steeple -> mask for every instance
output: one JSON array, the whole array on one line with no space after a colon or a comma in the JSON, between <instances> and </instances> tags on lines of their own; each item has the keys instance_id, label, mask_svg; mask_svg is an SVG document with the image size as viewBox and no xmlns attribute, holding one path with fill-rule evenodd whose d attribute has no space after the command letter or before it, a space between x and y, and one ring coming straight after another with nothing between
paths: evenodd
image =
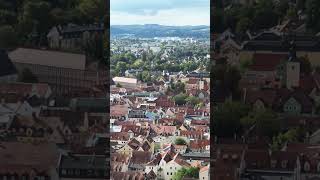
<instances>
[{"instance_id":1,"label":"steeple","mask_svg":"<svg viewBox=\"0 0 320 180\"><path fill-rule=\"evenodd\" d=\"M290 40L289 46L290 44L289 53L289 61L296 61L297 60L296 51L296 45L294 40L292 40L291 42Z\"/></svg>"}]
</instances>

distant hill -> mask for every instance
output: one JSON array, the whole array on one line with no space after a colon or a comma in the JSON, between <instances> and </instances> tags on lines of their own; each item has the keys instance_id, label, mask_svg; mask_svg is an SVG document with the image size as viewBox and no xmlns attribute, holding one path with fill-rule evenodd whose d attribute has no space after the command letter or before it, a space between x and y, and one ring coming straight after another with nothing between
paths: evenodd
<instances>
[{"instance_id":1,"label":"distant hill","mask_svg":"<svg viewBox=\"0 0 320 180\"><path fill-rule=\"evenodd\" d=\"M132 36L142 38L164 37L179 37L183 38L187 37L198 38L209 38L210 34L210 27L208 26L166 26L155 24L147 24L145 25L112 25L110 28L111 36L113 37L117 36L118 37L131 35Z\"/></svg>"}]
</instances>

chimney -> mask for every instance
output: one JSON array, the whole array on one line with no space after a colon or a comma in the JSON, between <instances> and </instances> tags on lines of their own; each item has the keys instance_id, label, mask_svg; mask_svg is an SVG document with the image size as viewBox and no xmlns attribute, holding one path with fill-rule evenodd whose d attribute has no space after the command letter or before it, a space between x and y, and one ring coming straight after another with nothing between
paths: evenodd
<instances>
[{"instance_id":1,"label":"chimney","mask_svg":"<svg viewBox=\"0 0 320 180\"><path fill-rule=\"evenodd\" d=\"M246 98L247 90L248 89L244 88L244 93L243 102L245 103L246 102Z\"/></svg>"},{"instance_id":2,"label":"chimney","mask_svg":"<svg viewBox=\"0 0 320 180\"><path fill-rule=\"evenodd\" d=\"M84 128L87 130L89 127L89 121L88 116L88 112L85 112L84 115Z\"/></svg>"}]
</instances>

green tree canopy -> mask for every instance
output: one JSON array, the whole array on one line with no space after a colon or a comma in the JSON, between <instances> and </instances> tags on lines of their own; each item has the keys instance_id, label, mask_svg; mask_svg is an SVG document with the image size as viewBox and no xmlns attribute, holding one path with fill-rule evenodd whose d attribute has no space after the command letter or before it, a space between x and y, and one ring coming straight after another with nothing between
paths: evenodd
<instances>
[{"instance_id":1,"label":"green tree canopy","mask_svg":"<svg viewBox=\"0 0 320 180\"><path fill-rule=\"evenodd\" d=\"M259 135L268 137L272 138L274 135L279 133L280 129L281 123L276 113L269 109L262 111L257 111L255 115L256 120L257 124L257 131Z\"/></svg>"},{"instance_id":2,"label":"green tree canopy","mask_svg":"<svg viewBox=\"0 0 320 180\"><path fill-rule=\"evenodd\" d=\"M308 75L312 72L312 67L310 62L307 56L303 56L298 58L300 63L300 72Z\"/></svg>"},{"instance_id":3,"label":"green tree canopy","mask_svg":"<svg viewBox=\"0 0 320 180\"><path fill-rule=\"evenodd\" d=\"M104 17L107 11L107 4L105 0L80 0L80 5L79 3L78 8L83 15L83 17L87 18L90 21L94 20L96 22L102 22L102 20Z\"/></svg>"},{"instance_id":4,"label":"green tree canopy","mask_svg":"<svg viewBox=\"0 0 320 180\"><path fill-rule=\"evenodd\" d=\"M273 137L273 141L271 145L271 149L274 150L281 150L281 148L286 144L284 143L302 142L304 138L304 132L302 128L293 128L284 133L280 133L276 136Z\"/></svg>"},{"instance_id":5,"label":"green tree canopy","mask_svg":"<svg viewBox=\"0 0 320 180\"><path fill-rule=\"evenodd\" d=\"M178 138L175 140L175 144L178 145L187 145L187 142L182 138Z\"/></svg>"},{"instance_id":6,"label":"green tree canopy","mask_svg":"<svg viewBox=\"0 0 320 180\"><path fill-rule=\"evenodd\" d=\"M26 83L38 83L38 78L29 70L31 69L26 69L28 68L24 69L23 70L19 75L18 80L18 81Z\"/></svg>"},{"instance_id":7,"label":"green tree canopy","mask_svg":"<svg viewBox=\"0 0 320 180\"><path fill-rule=\"evenodd\" d=\"M186 98L186 102L191 105L194 106L199 105L197 104L201 103L201 99L197 97L193 96L190 96Z\"/></svg>"},{"instance_id":8,"label":"green tree canopy","mask_svg":"<svg viewBox=\"0 0 320 180\"><path fill-rule=\"evenodd\" d=\"M249 107L242 103L233 101L226 101L226 102L220 105L218 105L214 111L215 112L213 116L214 124L214 134L218 136L219 137L233 137L235 133L236 134L240 133L241 131L241 126L240 119L244 117L248 114L249 110Z\"/></svg>"},{"instance_id":9,"label":"green tree canopy","mask_svg":"<svg viewBox=\"0 0 320 180\"><path fill-rule=\"evenodd\" d=\"M4 49L8 48L12 48L16 46L18 44L17 33L16 35L15 31L12 26L8 25L3 25L5 26L0 26L0 48L4 48Z\"/></svg>"},{"instance_id":10,"label":"green tree canopy","mask_svg":"<svg viewBox=\"0 0 320 180\"><path fill-rule=\"evenodd\" d=\"M181 180L185 177L194 178L199 178L199 170L201 170L197 167L192 167L188 168L182 168L177 171L173 176L173 180Z\"/></svg>"},{"instance_id":11,"label":"green tree canopy","mask_svg":"<svg viewBox=\"0 0 320 180\"><path fill-rule=\"evenodd\" d=\"M315 32L318 32L320 29L320 21L318 21L318 17L320 16L320 1L318 0L306 0L306 5L307 23L308 27L312 28Z\"/></svg>"},{"instance_id":12,"label":"green tree canopy","mask_svg":"<svg viewBox=\"0 0 320 180\"><path fill-rule=\"evenodd\" d=\"M181 93L173 97L173 99L176 105L182 105L186 104L186 98L189 97L185 94Z\"/></svg>"}]
</instances>

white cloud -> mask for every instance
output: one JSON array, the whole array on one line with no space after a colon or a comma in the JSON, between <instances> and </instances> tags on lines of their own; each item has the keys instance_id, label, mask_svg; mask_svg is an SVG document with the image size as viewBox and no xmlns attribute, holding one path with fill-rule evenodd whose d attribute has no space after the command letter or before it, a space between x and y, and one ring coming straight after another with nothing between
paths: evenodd
<instances>
[{"instance_id":1,"label":"white cloud","mask_svg":"<svg viewBox=\"0 0 320 180\"><path fill-rule=\"evenodd\" d=\"M210 6L207 7L199 7L193 8L189 7L183 8L167 9L159 10L155 12L151 10L145 9L143 14L135 14L122 11L113 11L111 8L110 17L111 25L119 25L142 24L153 24L170 25L174 25L178 26L183 25L210 25Z\"/></svg>"}]
</instances>

